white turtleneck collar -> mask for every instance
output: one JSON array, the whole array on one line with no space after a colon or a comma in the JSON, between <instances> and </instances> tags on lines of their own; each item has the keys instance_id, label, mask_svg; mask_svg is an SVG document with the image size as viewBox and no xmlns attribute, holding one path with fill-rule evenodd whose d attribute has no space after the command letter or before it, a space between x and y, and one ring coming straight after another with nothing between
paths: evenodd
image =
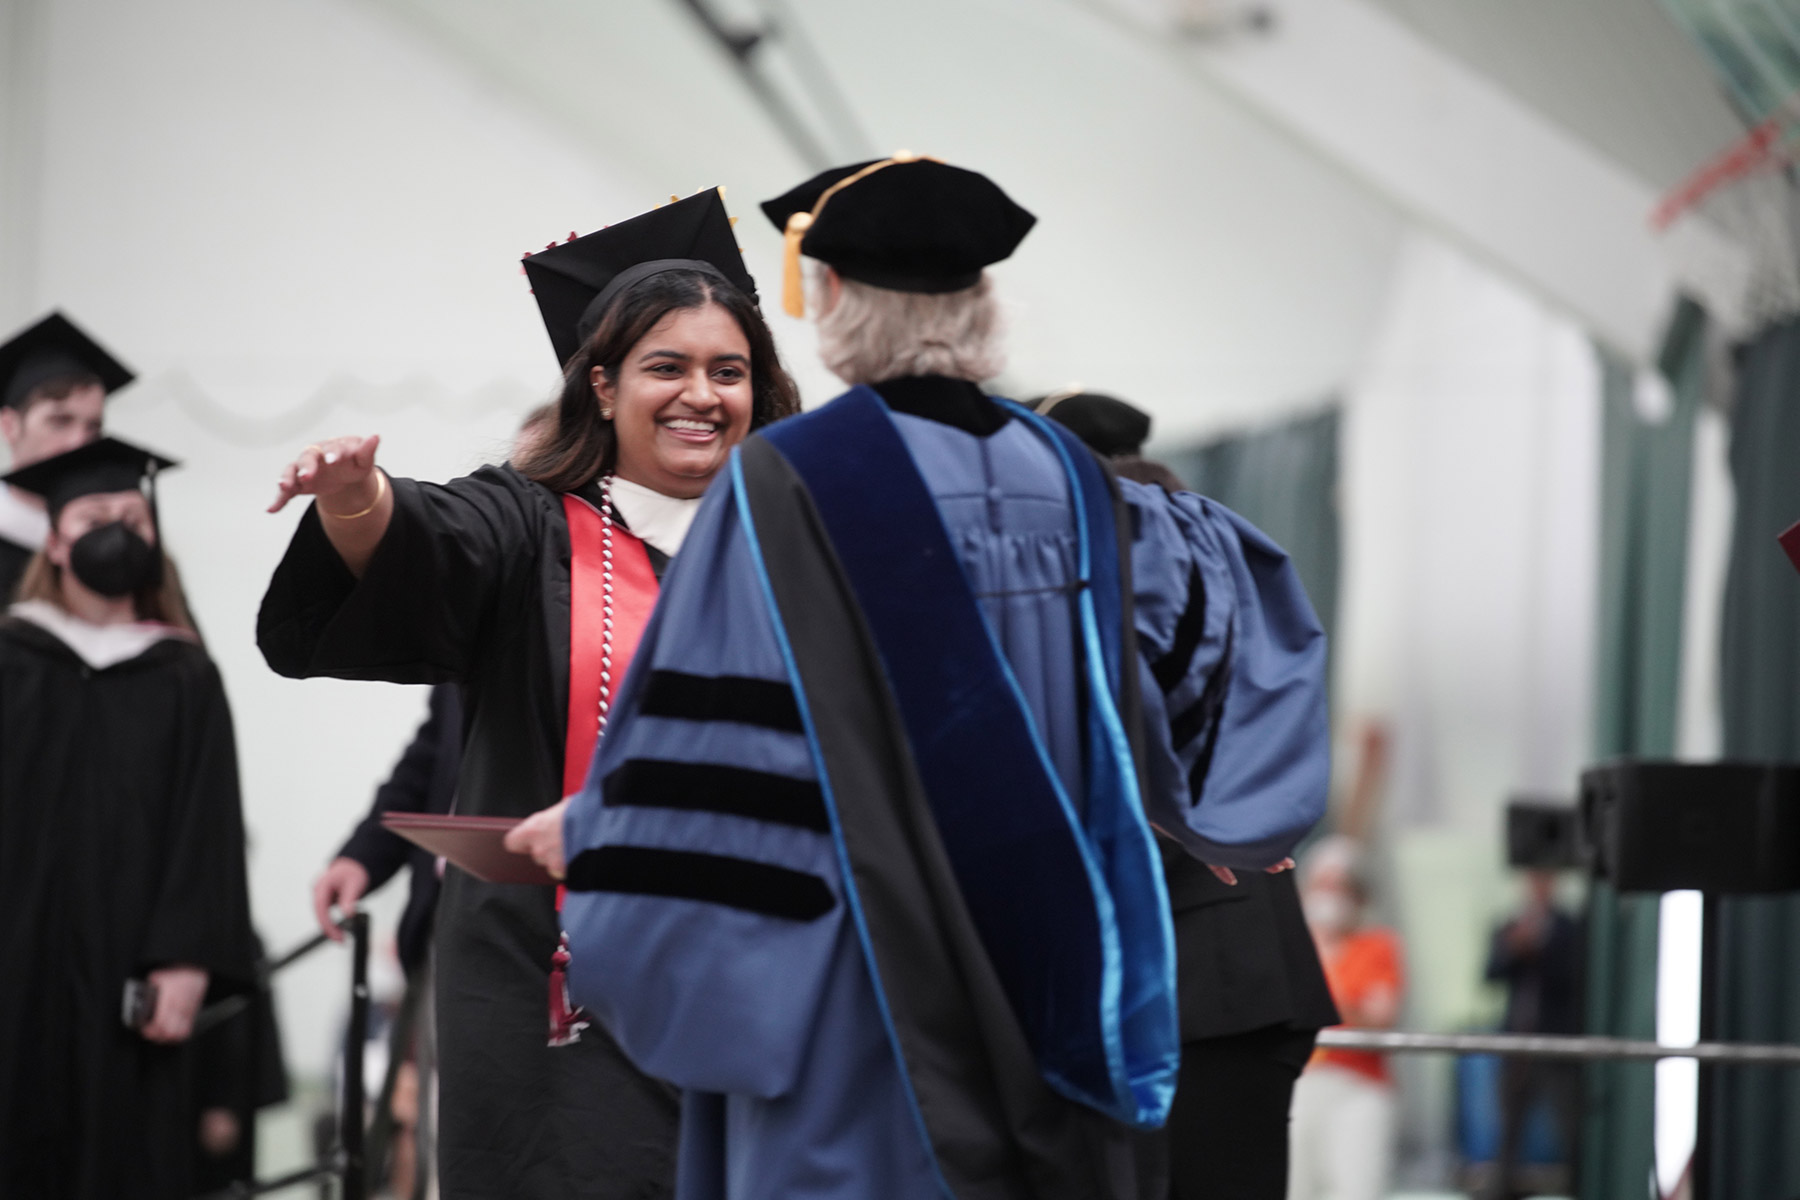
<instances>
[{"instance_id":1,"label":"white turtleneck collar","mask_svg":"<svg viewBox=\"0 0 1800 1200\"><path fill-rule=\"evenodd\" d=\"M192 641L192 635L177 627L155 622L134 622L121 624L97 625L81 619L46 601L27 600L14 603L8 610L10 615L28 621L56 637L94 670L103 670L138 657L160 641L170 638Z\"/></svg>"},{"instance_id":2,"label":"white turtleneck collar","mask_svg":"<svg viewBox=\"0 0 1800 1200\"><path fill-rule=\"evenodd\" d=\"M685 499L671 497L630 481L615 476L610 484L613 503L632 534L670 557L676 556L700 505L700 497Z\"/></svg>"},{"instance_id":3,"label":"white turtleneck collar","mask_svg":"<svg viewBox=\"0 0 1800 1200\"><path fill-rule=\"evenodd\" d=\"M0 537L17 545L34 551L42 548L50 529L48 517L43 508L27 504L8 484L0 483Z\"/></svg>"}]
</instances>

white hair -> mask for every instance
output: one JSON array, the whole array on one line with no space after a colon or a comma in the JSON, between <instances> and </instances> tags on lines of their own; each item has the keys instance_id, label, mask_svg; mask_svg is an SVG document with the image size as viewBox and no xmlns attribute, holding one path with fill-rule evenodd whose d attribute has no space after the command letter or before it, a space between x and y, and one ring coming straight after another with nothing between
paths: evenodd
<instances>
[{"instance_id":1,"label":"white hair","mask_svg":"<svg viewBox=\"0 0 1800 1200\"><path fill-rule=\"evenodd\" d=\"M828 369L849 384L874 384L901 377L932 374L979 382L997 377L1004 368L1002 315L989 278L985 272L974 286L952 293L928 294L896 291L842 278L837 302L827 309L819 304L818 330L820 355ZM814 275L815 299L823 299L826 290L823 266Z\"/></svg>"}]
</instances>

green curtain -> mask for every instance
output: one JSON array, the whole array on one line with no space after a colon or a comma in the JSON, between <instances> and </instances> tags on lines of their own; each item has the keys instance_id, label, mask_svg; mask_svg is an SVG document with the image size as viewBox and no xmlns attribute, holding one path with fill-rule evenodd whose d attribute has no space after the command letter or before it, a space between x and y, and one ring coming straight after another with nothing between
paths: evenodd
<instances>
[{"instance_id":1,"label":"green curtain","mask_svg":"<svg viewBox=\"0 0 1800 1200\"><path fill-rule=\"evenodd\" d=\"M1168 455L1165 461L1190 487L1234 510L1260 528L1289 553L1326 632L1334 632L1338 596L1341 539L1337 506L1340 411L1335 405L1316 414L1220 439Z\"/></svg>"},{"instance_id":2,"label":"green curtain","mask_svg":"<svg viewBox=\"0 0 1800 1200\"><path fill-rule=\"evenodd\" d=\"M1658 365L1674 392L1673 410L1661 423L1646 422L1636 410L1633 368L1602 347L1603 415L1599 606L1599 658L1596 677L1594 751L1598 760L1622 756L1667 757L1675 751L1693 428L1704 387L1704 313L1684 300L1670 324ZM1659 897L1621 894L1597 880L1589 892L1587 965L1587 1026L1591 1033L1654 1039ZM1645 1200L1654 1166L1654 1066L1647 1063L1598 1063L1588 1066L1580 1193L1584 1200Z\"/></svg>"},{"instance_id":3,"label":"green curtain","mask_svg":"<svg viewBox=\"0 0 1800 1200\"><path fill-rule=\"evenodd\" d=\"M1725 755L1731 758L1800 761L1800 580L1773 539L1800 516L1800 319L1761 332L1739 355L1729 459L1737 498L1721 636L1721 696ZM1737 1041L1800 1042L1800 898L1743 898L1721 900L1714 937L1720 975L1711 1036ZM1786 1197L1800 1196L1800 1072L1767 1068L1737 1068L1717 1071L1710 1125L1712 1144L1711 1197Z\"/></svg>"}]
</instances>

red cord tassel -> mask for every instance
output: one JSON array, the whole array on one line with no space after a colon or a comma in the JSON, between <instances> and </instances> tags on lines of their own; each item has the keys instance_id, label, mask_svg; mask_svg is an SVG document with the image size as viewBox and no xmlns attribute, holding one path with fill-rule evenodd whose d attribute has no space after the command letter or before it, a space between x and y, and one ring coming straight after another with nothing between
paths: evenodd
<instances>
[{"instance_id":1,"label":"red cord tassel","mask_svg":"<svg viewBox=\"0 0 1800 1200\"><path fill-rule=\"evenodd\" d=\"M566 1046L579 1041L582 1031L588 1027L590 1020L585 1010L571 1004L567 985L566 968L571 959L567 934L563 933L552 959L552 969L549 976L549 1047Z\"/></svg>"}]
</instances>

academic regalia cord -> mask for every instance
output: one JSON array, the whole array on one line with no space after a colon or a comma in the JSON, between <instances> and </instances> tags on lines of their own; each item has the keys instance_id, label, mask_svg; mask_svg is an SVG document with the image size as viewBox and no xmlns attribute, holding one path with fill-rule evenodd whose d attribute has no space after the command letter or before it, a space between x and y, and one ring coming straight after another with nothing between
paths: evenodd
<instances>
[{"instance_id":1,"label":"academic regalia cord","mask_svg":"<svg viewBox=\"0 0 1800 1200\"><path fill-rule=\"evenodd\" d=\"M609 716L614 620L613 521L612 512L611 475L603 475L599 481L600 505L602 577L601 611L602 615L601 664L596 733L596 745L604 733ZM549 1046L558 1047L576 1043L591 1021L585 1010L571 1003L567 982L567 968L571 960L568 933L563 931L553 955L549 983ZM556 911L561 913L567 889L559 884L556 895Z\"/></svg>"}]
</instances>

